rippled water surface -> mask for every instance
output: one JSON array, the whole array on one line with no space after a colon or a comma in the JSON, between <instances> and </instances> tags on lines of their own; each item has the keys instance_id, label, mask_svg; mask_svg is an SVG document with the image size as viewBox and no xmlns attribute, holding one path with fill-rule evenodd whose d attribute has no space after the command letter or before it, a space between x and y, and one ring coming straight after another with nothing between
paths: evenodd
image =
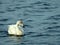
<instances>
[{"instance_id":1,"label":"rippled water surface","mask_svg":"<svg viewBox=\"0 0 60 45\"><path fill-rule=\"evenodd\" d=\"M0 0L0 45L60 45L60 0ZM21 37L11 36L10 37L7 33L8 27L8 25L13 24L15 24L17 20L20 20L18 19L22 19L24 23L25 27L24 28L24 33L25 35Z\"/></svg>"}]
</instances>

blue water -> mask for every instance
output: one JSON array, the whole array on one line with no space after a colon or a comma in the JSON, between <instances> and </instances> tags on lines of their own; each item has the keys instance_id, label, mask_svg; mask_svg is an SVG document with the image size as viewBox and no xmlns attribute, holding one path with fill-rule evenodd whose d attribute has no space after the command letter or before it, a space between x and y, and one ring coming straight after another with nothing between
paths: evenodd
<instances>
[{"instance_id":1,"label":"blue water","mask_svg":"<svg viewBox=\"0 0 60 45\"><path fill-rule=\"evenodd\" d=\"M60 45L60 0L0 0L0 45ZM15 24L18 20L22 19L24 23L25 27L24 28L24 36L20 37L12 36L7 35L8 25L13 24Z\"/></svg>"}]
</instances>

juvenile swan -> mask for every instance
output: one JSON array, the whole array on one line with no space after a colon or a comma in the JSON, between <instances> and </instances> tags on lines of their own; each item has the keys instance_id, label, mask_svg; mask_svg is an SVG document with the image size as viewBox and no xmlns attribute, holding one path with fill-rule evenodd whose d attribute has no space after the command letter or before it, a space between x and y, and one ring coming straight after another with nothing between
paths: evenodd
<instances>
[{"instance_id":1,"label":"juvenile swan","mask_svg":"<svg viewBox=\"0 0 60 45\"><path fill-rule=\"evenodd\" d=\"M18 22L14 25L9 25L8 28L8 34L13 35L23 35L24 33L23 28L23 24L22 20L18 20L20 21L16 21Z\"/></svg>"}]
</instances>

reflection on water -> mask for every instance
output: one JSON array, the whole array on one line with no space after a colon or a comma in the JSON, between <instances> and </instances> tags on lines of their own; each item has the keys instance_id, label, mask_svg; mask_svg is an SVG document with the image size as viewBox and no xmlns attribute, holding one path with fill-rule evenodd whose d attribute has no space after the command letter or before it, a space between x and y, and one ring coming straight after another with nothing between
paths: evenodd
<instances>
[{"instance_id":1,"label":"reflection on water","mask_svg":"<svg viewBox=\"0 0 60 45\"><path fill-rule=\"evenodd\" d=\"M59 24L60 20L60 8L59 7L60 3L56 3L59 2L60 2L60 1L56 0L46 0L48 1L42 0L16 0L18 1L14 0L0 0L0 45L60 45L60 22ZM17 20L19 20L22 19L24 23L24 35L21 37L13 36L9 36L7 32L8 28L8 25L13 24L15 24Z\"/></svg>"}]
</instances>

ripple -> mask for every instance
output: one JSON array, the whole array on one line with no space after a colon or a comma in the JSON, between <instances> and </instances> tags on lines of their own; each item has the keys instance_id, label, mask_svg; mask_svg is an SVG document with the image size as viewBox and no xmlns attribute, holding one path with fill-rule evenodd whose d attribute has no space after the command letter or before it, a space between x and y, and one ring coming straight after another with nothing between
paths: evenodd
<instances>
[{"instance_id":1,"label":"ripple","mask_svg":"<svg viewBox=\"0 0 60 45\"><path fill-rule=\"evenodd\" d=\"M7 37L8 36L8 32L6 31L0 31L0 37Z\"/></svg>"},{"instance_id":2,"label":"ripple","mask_svg":"<svg viewBox=\"0 0 60 45\"><path fill-rule=\"evenodd\" d=\"M47 6L52 6L48 3L45 3L42 5Z\"/></svg>"},{"instance_id":3,"label":"ripple","mask_svg":"<svg viewBox=\"0 0 60 45\"><path fill-rule=\"evenodd\" d=\"M58 22L44 22L41 24L58 24Z\"/></svg>"},{"instance_id":4,"label":"ripple","mask_svg":"<svg viewBox=\"0 0 60 45\"><path fill-rule=\"evenodd\" d=\"M54 16L59 17L60 17L60 14Z\"/></svg>"},{"instance_id":5,"label":"ripple","mask_svg":"<svg viewBox=\"0 0 60 45\"><path fill-rule=\"evenodd\" d=\"M0 19L0 21L7 21L9 19Z\"/></svg>"},{"instance_id":6,"label":"ripple","mask_svg":"<svg viewBox=\"0 0 60 45\"><path fill-rule=\"evenodd\" d=\"M10 12L15 11L17 10L11 8L7 8L6 11Z\"/></svg>"},{"instance_id":7,"label":"ripple","mask_svg":"<svg viewBox=\"0 0 60 45\"><path fill-rule=\"evenodd\" d=\"M43 9L56 9L58 7L42 7L44 8L40 8Z\"/></svg>"},{"instance_id":8,"label":"ripple","mask_svg":"<svg viewBox=\"0 0 60 45\"><path fill-rule=\"evenodd\" d=\"M25 35L29 35L37 33L35 32L29 32L25 33Z\"/></svg>"},{"instance_id":9,"label":"ripple","mask_svg":"<svg viewBox=\"0 0 60 45\"><path fill-rule=\"evenodd\" d=\"M50 32L55 33L53 32L57 33L56 32L60 33L60 31L58 30L48 30L48 32Z\"/></svg>"},{"instance_id":10,"label":"ripple","mask_svg":"<svg viewBox=\"0 0 60 45\"><path fill-rule=\"evenodd\" d=\"M0 0L0 5L3 4L2 0L1 2Z\"/></svg>"},{"instance_id":11,"label":"ripple","mask_svg":"<svg viewBox=\"0 0 60 45\"><path fill-rule=\"evenodd\" d=\"M58 8L55 4L47 2L42 2L44 1L40 2L42 1L38 1L34 3L32 3L30 4L34 7L32 7L33 10L31 11L36 12L40 12L38 13L43 12L50 12L54 11L54 9Z\"/></svg>"},{"instance_id":12,"label":"ripple","mask_svg":"<svg viewBox=\"0 0 60 45\"><path fill-rule=\"evenodd\" d=\"M0 13L5 13L5 11L0 11Z\"/></svg>"},{"instance_id":13,"label":"ripple","mask_svg":"<svg viewBox=\"0 0 60 45\"><path fill-rule=\"evenodd\" d=\"M24 27L34 28L32 26L28 25L24 25Z\"/></svg>"},{"instance_id":14,"label":"ripple","mask_svg":"<svg viewBox=\"0 0 60 45\"><path fill-rule=\"evenodd\" d=\"M6 11L10 12L15 11L17 10L11 9L13 10L9 9Z\"/></svg>"},{"instance_id":15,"label":"ripple","mask_svg":"<svg viewBox=\"0 0 60 45\"><path fill-rule=\"evenodd\" d=\"M47 29L55 29L60 28L60 26L50 26L52 27L47 27Z\"/></svg>"},{"instance_id":16,"label":"ripple","mask_svg":"<svg viewBox=\"0 0 60 45\"><path fill-rule=\"evenodd\" d=\"M55 15L50 17L46 20L52 20L50 19L56 20L60 20L60 15Z\"/></svg>"},{"instance_id":17,"label":"ripple","mask_svg":"<svg viewBox=\"0 0 60 45\"><path fill-rule=\"evenodd\" d=\"M1 37L8 37L6 36L0 36Z\"/></svg>"},{"instance_id":18,"label":"ripple","mask_svg":"<svg viewBox=\"0 0 60 45\"><path fill-rule=\"evenodd\" d=\"M5 24L0 24L0 26L3 25Z\"/></svg>"},{"instance_id":19,"label":"ripple","mask_svg":"<svg viewBox=\"0 0 60 45\"><path fill-rule=\"evenodd\" d=\"M31 3L31 5L40 4L43 2L38 1L34 3Z\"/></svg>"},{"instance_id":20,"label":"ripple","mask_svg":"<svg viewBox=\"0 0 60 45\"><path fill-rule=\"evenodd\" d=\"M7 33L7 31L0 31L0 33Z\"/></svg>"},{"instance_id":21,"label":"ripple","mask_svg":"<svg viewBox=\"0 0 60 45\"><path fill-rule=\"evenodd\" d=\"M15 7L15 9L21 9L21 7Z\"/></svg>"},{"instance_id":22,"label":"ripple","mask_svg":"<svg viewBox=\"0 0 60 45\"><path fill-rule=\"evenodd\" d=\"M27 22L33 22L33 20L27 20Z\"/></svg>"},{"instance_id":23,"label":"ripple","mask_svg":"<svg viewBox=\"0 0 60 45\"><path fill-rule=\"evenodd\" d=\"M54 35L48 34L38 33L30 36L32 37L36 37L47 36L52 36Z\"/></svg>"},{"instance_id":24,"label":"ripple","mask_svg":"<svg viewBox=\"0 0 60 45\"><path fill-rule=\"evenodd\" d=\"M30 8L34 7L30 5L28 6L17 6L13 9L19 9L26 8Z\"/></svg>"}]
</instances>

